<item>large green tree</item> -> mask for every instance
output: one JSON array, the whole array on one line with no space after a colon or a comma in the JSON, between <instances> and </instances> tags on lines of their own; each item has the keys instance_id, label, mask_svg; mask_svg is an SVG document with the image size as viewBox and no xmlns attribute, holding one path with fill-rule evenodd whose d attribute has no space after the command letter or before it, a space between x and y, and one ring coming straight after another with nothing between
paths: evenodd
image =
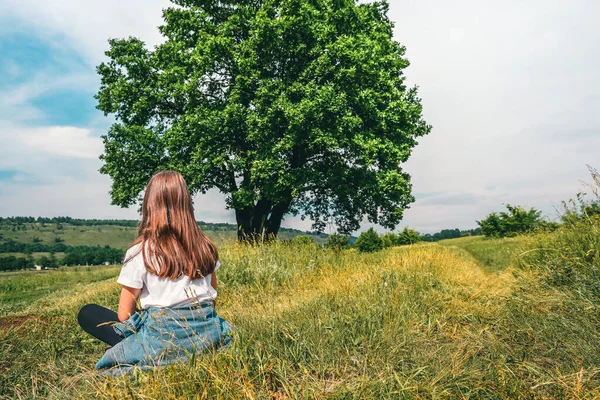
<instances>
[{"instance_id":1,"label":"large green tree","mask_svg":"<svg viewBox=\"0 0 600 400\"><path fill-rule=\"evenodd\" d=\"M116 122L104 137L103 172L113 179L111 192L113 204L128 206L136 202L149 177L159 169L173 169L183 173L193 194L215 188L226 195L226 206L235 209L240 239L260 234L277 234L284 215L291 214L311 218L315 230L322 230L327 222L334 221L341 233L356 230L362 218L392 229L402 218L403 212L413 200L409 175L400 167L408 159L417 139L431 130L422 117L422 107L415 88L406 87L403 71L409 64L404 56L405 48L392 39L393 24L388 18L388 3L383 1L363 5L351 0L174 0L176 6L163 10L164 24L158 28L166 40L151 51L137 38L109 40L108 60L97 67L101 80L97 107L107 115L114 115Z\"/></svg>"}]
</instances>

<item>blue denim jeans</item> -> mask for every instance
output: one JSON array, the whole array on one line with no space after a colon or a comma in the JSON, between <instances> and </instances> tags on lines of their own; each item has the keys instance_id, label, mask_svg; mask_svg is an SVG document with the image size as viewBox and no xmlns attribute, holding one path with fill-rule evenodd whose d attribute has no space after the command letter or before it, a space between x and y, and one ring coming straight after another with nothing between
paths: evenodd
<instances>
[{"instance_id":1,"label":"blue denim jeans","mask_svg":"<svg viewBox=\"0 0 600 400\"><path fill-rule=\"evenodd\" d=\"M227 321L218 316L211 302L207 302L189 307L177 307L169 308L151 307L140 311L124 322L113 325L115 332L125 338L108 350L96 365L97 369L109 369L104 374L119 375L132 369L137 366L143 369L166 365L176 362L186 361L194 354L230 347L235 328Z\"/></svg>"}]
</instances>

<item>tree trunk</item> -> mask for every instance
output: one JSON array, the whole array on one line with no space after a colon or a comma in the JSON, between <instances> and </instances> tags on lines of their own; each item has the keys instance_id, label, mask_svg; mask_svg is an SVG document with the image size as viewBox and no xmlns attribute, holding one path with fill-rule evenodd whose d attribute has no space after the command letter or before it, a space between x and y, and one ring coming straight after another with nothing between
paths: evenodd
<instances>
[{"instance_id":1,"label":"tree trunk","mask_svg":"<svg viewBox=\"0 0 600 400\"><path fill-rule=\"evenodd\" d=\"M284 202L275 205L272 209L271 214L268 221L268 229L271 234L276 237L280 228L283 217L288 210L289 210L290 202Z\"/></svg>"},{"instance_id":2,"label":"tree trunk","mask_svg":"<svg viewBox=\"0 0 600 400\"><path fill-rule=\"evenodd\" d=\"M235 212L236 212L237 230L238 241L242 242L247 240L247 235L251 232L252 218L252 209L248 208L243 209L236 209Z\"/></svg>"},{"instance_id":3,"label":"tree trunk","mask_svg":"<svg viewBox=\"0 0 600 400\"><path fill-rule=\"evenodd\" d=\"M236 218L238 229L238 241L253 243L271 241L277 238L283 217L289 209L291 201L284 201L273 205L273 202L269 200L259 200L253 208L236 209Z\"/></svg>"}]
</instances>

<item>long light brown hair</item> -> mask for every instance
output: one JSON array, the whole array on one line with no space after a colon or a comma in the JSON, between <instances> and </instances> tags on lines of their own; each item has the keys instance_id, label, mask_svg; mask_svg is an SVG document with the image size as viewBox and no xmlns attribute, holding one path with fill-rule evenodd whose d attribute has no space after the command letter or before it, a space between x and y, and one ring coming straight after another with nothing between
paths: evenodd
<instances>
[{"instance_id":1,"label":"long light brown hair","mask_svg":"<svg viewBox=\"0 0 600 400\"><path fill-rule=\"evenodd\" d=\"M141 245L140 251L147 271L160 277L167 277L171 279L176 279L182 276L187 276L191 279L196 279L204 277L213 272L218 258L218 252L212 241L201 232L195 219L192 202L185 180L177 171L161 171L152 176L147 185L142 205L142 219L138 229L138 236L133 245Z\"/></svg>"}]
</instances>

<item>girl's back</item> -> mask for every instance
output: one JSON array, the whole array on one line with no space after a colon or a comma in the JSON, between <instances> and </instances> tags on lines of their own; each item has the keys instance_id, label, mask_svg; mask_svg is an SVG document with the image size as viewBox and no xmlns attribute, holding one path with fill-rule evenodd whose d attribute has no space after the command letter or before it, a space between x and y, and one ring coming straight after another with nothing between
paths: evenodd
<instances>
[{"instance_id":1,"label":"girl's back","mask_svg":"<svg viewBox=\"0 0 600 400\"><path fill-rule=\"evenodd\" d=\"M122 287L118 313L94 304L83 307L77 317L83 329L111 346L97 364L97 368L117 367L116 374L120 373L136 365L144 368L167 364L184 359L190 354L228 346L233 326L217 315L214 308L217 292L216 272L220 266L216 247L200 230L195 220L192 202L183 177L175 171L161 171L151 178L146 188L142 205L142 215L137 238L127 252L122 270L117 281ZM140 309L136 308L139 299Z\"/></svg>"},{"instance_id":2,"label":"girl's back","mask_svg":"<svg viewBox=\"0 0 600 400\"><path fill-rule=\"evenodd\" d=\"M149 273L146 269L141 251L141 245L137 244L131 247L127 252L125 257L128 261L124 264L117 282L124 286L142 290L139 299L141 308L156 307L170 307L192 305L207 301L215 302L217 295L217 291L212 285L212 277L219 267L221 262L216 262L213 272L204 277L200 277L191 280L187 274L174 279L167 277L160 277L155 273Z\"/></svg>"}]
</instances>

